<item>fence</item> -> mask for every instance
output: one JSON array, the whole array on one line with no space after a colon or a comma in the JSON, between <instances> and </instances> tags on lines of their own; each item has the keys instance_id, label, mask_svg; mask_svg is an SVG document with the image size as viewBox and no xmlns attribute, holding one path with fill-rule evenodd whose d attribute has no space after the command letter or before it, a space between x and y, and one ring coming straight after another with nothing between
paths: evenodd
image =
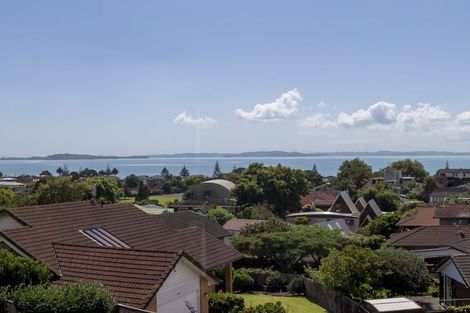
<instances>
[{"instance_id":1,"label":"fence","mask_svg":"<svg viewBox=\"0 0 470 313\"><path fill-rule=\"evenodd\" d=\"M333 290L329 288L324 285L307 278L304 278L304 282L306 290L306 297L313 302L321 306L325 309L330 313L371 313L358 303L347 297L343 294L339 292Z\"/></svg>"}]
</instances>

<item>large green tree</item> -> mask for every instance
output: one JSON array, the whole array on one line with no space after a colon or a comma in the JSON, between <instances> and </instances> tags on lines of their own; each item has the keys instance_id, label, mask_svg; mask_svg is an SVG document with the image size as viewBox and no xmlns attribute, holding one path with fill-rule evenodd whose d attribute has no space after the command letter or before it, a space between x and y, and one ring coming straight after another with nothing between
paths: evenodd
<instances>
[{"instance_id":1,"label":"large green tree","mask_svg":"<svg viewBox=\"0 0 470 313\"><path fill-rule=\"evenodd\" d=\"M279 165L272 167L266 167L259 163L253 163L243 172L239 181L233 193L239 205L256 204L265 202L272 207L276 215L283 217L289 212L297 212L300 208L300 197L306 194L309 186L308 182L305 175L302 171Z\"/></svg>"},{"instance_id":2,"label":"large green tree","mask_svg":"<svg viewBox=\"0 0 470 313\"><path fill-rule=\"evenodd\" d=\"M345 190L349 191L350 195L356 195L357 191L364 186L372 175L372 167L363 161L357 158L350 160L345 160L340 166L337 174L337 178L335 182L336 188L340 190Z\"/></svg>"},{"instance_id":3,"label":"large green tree","mask_svg":"<svg viewBox=\"0 0 470 313\"><path fill-rule=\"evenodd\" d=\"M87 198L87 193L88 189L86 185L81 181L75 181L70 177L63 176L50 179L45 183L40 184L35 194L36 195L38 204L47 204L68 202L81 201Z\"/></svg>"},{"instance_id":4,"label":"large green tree","mask_svg":"<svg viewBox=\"0 0 470 313\"><path fill-rule=\"evenodd\" d=\"M86 189L86 199L90 199L93 195L90 193L94 188L96 191L96 199L101 203L109 204L110 203L116 203L120 198L124 196L124 191L119 185L117 178L113 177L94 177L85 181Z\"/></svg>"},{"instance_id":5,"label":"large green tree","mask_svg":"<svg viewBox=\"0 0 470 313\"><path fill-rule=\"evenodd\" d=\"M398 194L390 189L389 185L385 182L379 182L368 188L359 190L358 195L363 197L367 201L374 199L377 203L382 211L386 211L388 212L395 211L399 208L400 204L400 200Z\"/></svg>"},{"instance_id":6,"label":"large green tree","mask_svg":"<svg viewBox=\"0 0 470 313\"><path fill-rule=\"evenodd\" d=\"M418 182L423 182L430 175L425 169L424 165L417 160L405 159L406 160L401 160L393 162L385 168L388 170L401 170L403 176L408 176L415 177Z\"/></svg>"},{"instance_id":7,"label":"large green tree","mask_svg":"<svg viewBox=\"0 0 470 313\"><path fill-rule=\"evenodd\" d=\"M394 233L399 231L398 223L401 219L401 215L393 213L395 214L385 214L378 217L368 223L364 230L364 234L369 236L378 235L388 238Z\"/></svg>"},{"instance_id":8,"label":"large green tree","mask_svg":"<svg viewBox=\"0 0 470 313\"><path fill-rule=\"evenodd\" d=\"M235 217L234 215L227 210L221 207L216 207L209 209L207 212L206 217L220 224L220 225L224 225L226 222Z\"/></svg>"},{"instance_id":9,"label":"large green tree","mask_svg":"<svg viewBox=\"0 0 470 313\"><path fill-rule=\"evenodd\" d=\"M9 189L0 189L0 209L3 208L7 208L12 206L16 197L16 193L13 191Z\"/></svg>"}]
</instances>

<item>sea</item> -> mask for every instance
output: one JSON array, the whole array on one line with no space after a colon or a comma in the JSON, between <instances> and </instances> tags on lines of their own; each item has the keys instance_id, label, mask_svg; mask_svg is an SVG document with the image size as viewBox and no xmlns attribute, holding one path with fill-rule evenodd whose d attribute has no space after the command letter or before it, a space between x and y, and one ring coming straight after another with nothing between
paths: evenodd
<instances>
[{"instance_id":1,"label":"sea","mask_svg":"<svg viewBox=\"0 0 470 313\"><path fill-rule=\"evenodd\" d=\"M17 176L24 174L37 175L43 170L47 170L55 175L57 168L66 166L71 172L86 168L98 170L104 169L108 166L119 170L118 177L125 177L130 174L143 175L159 175L164 166L173 174L177 175L185 165L191 174L200 174L211 177L216 161L223 172L229 172L238 167L247 167L250 163L259 162L269 166L280 164L298 169L312 169L315 164L319 172L324 176L335 176L342 162L357 157L353 155L339 156L285 157L229 157L207 158L198 157L186 158L176 158L108 159L78 160L0 160L0 170L4 175ZM379 156L359 156L362 160L372 166L373 170L382 169L394 161L409 158L422 162L428 172L434 174L439 168L444 168L448 161L450 168L470 168L470 155L427 155L419 156L395 155L391 156L381 155Z\"/></svg>"}]
</instances>

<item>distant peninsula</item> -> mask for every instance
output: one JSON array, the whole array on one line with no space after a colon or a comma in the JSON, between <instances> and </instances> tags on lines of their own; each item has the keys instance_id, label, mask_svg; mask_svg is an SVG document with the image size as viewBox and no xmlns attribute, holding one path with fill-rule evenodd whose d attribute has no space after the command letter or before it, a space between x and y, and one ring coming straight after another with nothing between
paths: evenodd
<instances>
[{"instance_id":1,"label":"distant peninsula","mask_svg":"<svg viewBox=\"0 0 470 313\"><path fill-rule=\"evenodd\" d=\"M411 157L416 156L469 156L470 152L429 151L387 151L365 152L344 151L342 152L327 152L307 153L297 152L275 151L259 151L255 152L227 153L186 153L164 154L142 155L119 156L103 155L79 154L71 154L67 153L59 154L54 154L46 156L18 157L2 157L0 160L88 160L111 159L138 159L161 158L239 158L278 157L323 157L346 156L407 156Z\"/></svg>"}]
</instances>

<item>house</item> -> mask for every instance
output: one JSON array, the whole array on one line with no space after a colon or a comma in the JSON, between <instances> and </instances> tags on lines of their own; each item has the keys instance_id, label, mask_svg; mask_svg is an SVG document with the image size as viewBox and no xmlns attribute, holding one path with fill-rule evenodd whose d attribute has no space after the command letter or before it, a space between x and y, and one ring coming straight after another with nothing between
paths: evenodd
<instances>
[{"instance_id":1,"label":"house","mask_svg":"<svg viewBox=\"0 0 470 313\"><path fill-rule=\"evenodd\" d=\"M148 214L154 214L152 215L167 213L172 213L173 211L174 210L170 208L166 208L158 205L153 204L141 205L134 204L134 206L138 208Z\"/></svg>"},{"instance_id":2,"label":"house","mask_svg":"<svg viewBox=\"0 0 470 313\"><path fill-rule=\"evenodd\" d=\"M470 204L450 204L442 206L435 208L434 218L438 220L440 225L465 225L469 224L470 220Z\"/></svg>"},{"instance_id":3,"label":"house","mask_svg":"<svg viewBox=\"0 0 470 313\"><path fill-rule=\"evenodd\" d=\"M66 284L83 279L101 283L109 289L119 304L125 305L154 312L185 312L187 301L201 313L208 312L207 294L218 281L211 273L217 268L225 267L226 279L226 290L231 291L232 273L231 262L241 259L242 255L209 233L196 226L173 228L158 219L159 215L150 215L129 204L100 205L93 202L73 202L3 210L0 214L0 247L6 248L20 255L33 258L46 264L55 274L54 284Z\"/></svg>"},{"instance_id":4,"label":"house","mask_svg":"<svg viewBox=\"0 0 470 313\"><path fill-rule=\"evenodd\" d=\"M173 205L172 206L176 211L183 210L191 210L203 212L206 212L208 208L215 206L221 206L231 211L235 211L236 207L231 204L231 191L235 188L235 184L229 181L221 179L214 179L190 186L183 196L182 203Z\"/></svg>"},{"instance_id":5,"label":"house","mask_svg":"<svg viewBox=\"0 0 470 313\"><path fill-rule=\"evenodd\" d=\"M367 205L367 201L362 197L360 197L356 200L355 205L359 212L361 212Z\"/></svg>"},{"instance_id":6,"label":"house","mask_svg":"<svg viewBox=\"0 0 470 313\"><path fill-rule=\"evenodd\" d=\"M470 197L470 190L466 188L458 187L436 187L432 192L430 195L430 199L429 204L434 205L436 205L440 203L444 203L446 201L451 197Z\"/></svg>"},{"instance_id":7,"label":"house","mask_svg":"<svg viewBox=\"0 0 470 313\"><path fill-rule=\"evenodd\" d=\"M441 304L445 306L455 306L470 305L470 254L457 254L449 257L440 264L436 271L439 273L440 289L439 296Z\"/></svg>"},{"instance_id":8,"label":"house","mask_svg":"<svg viewBox=\"0 0 470 313\"><path fill-rule=\"evenodd\" d=\"M314 205L317 208L323 210L327 210L331 207L335 200L337 196L337 192L317 191L311 191L300 199L301 207L304 208L310 205Z\"/></svg>"},{"instance_id":9,"label":"house","mask_svg":"<svg viewBox=\"0 0 470 313\"><path fill-rule=\"evenodd\" d=\"M357 214L336 212L327 212L322 211L318 212L305 212L293 213L286 216L286 222L294 224L296 220L296 218L301 217L305 217L309 219L309 223L317 225L318 224L326 225L325 223L332 221L343 220L346 225L348 226L349 230L353 230L357 228L359 224L359 215Z\"/></svg>"},{"instance_id":10,"label":"house","mask_svg":"<svg viewBox=\"0 0 470 313\"><path fill-rule=\"evenodd\" d=\"M466 239L470 239L470 226L465 226L457 227L454 225L442 225L438 226L424 226L416 228L412 230L393 234L389 240L389 244L393 246L413 250L437 248L448 247L452 244Z\"/></svg>"},{"instance_id":11,"label":"house","mask_svg":"<svg viewBox=\"0 0 470 313\"><path fill-rule=\"evenodd\" d=\"M316 225L332 230L334 229L338 229L342 231L344 233L349 233L352 231L351 230L344 219L335 219L324 222L318 223Z\"/></svg>"},{"instance_id":12,"label":"house","mask_svg":"<svg viewBox=\"0 0 470 313\"><path fill-rule=\"evenodd\" d=\"M373 199L369 201L365 207L360 213L359 219L359 223L360 227L365 227L369 222L382 215L383 214L379 207L374 199Z\"/></svg>"},{"instance_id":13,"label":"house","mask_svg":"<svg viewBox=\"0 0 470 313\"><path fill-rule=\"evenodd\" d=\"M402 177L402 171L400 170L384 170L384 172L383 176L384 180L390 183L395 184L399 184Z\"/></svg>"},{"instance_id":14,"label":"house","mask_svg":"<svg viewBox=\"0 0 470 313\"><path fill-rule=\"evenodd\" d=\"M448 168L444 169L439 169L435 175L436 179L441 185L449 187L457 186L465 184L470 182L470 169L462 169L464 168L457 169L453 169Z\"/></svg>"},{"instance_id":15,"label":"house","mask_svg":"<svg viewBox=\"0 0 470 313\"><path fill-rule=\"evenodd\" d=\"M434 218L435 212L436 207L417 207L414 215L403 219L397 224L404 230L410 230L418 227L425 226L435 226L439 225L439 219Z\"/></svg>"},{"instance_id":16,"label":"house","mask_svg":"<svg viewBox=\"0 0 470 313\"><path fill-rule=\"evenodd\" d=\"M2 180L0 180L0 189L9 189L17 193L21 193L25 191L27 186L26 184L14 180L10 180L4 179Z\"/></svg>"},{"instance_id":17,"label":"house","mask_svg":"<svg viewBox=\"0 0 470 313\"><path fill-rule=\"evenodd\" d=\"M328 212L344 213L349 214L354 214L359 215L359 211L351 199L347 191L343 191L339 193L331 207L329 208Z\"/></svg>"},{"instance_id":18,"label":"house","mask_svg":"<svg viewBox=\"0 0 470 313\"><path fill-rule=\"evenodd\" d=\"M223 227L226 231L232 235L236 235L240 234L242 230L246 228L248 226L263 223L267 220L248 219L237 218L233 218L225 223Z\"/></svg>"}]
</instances>

